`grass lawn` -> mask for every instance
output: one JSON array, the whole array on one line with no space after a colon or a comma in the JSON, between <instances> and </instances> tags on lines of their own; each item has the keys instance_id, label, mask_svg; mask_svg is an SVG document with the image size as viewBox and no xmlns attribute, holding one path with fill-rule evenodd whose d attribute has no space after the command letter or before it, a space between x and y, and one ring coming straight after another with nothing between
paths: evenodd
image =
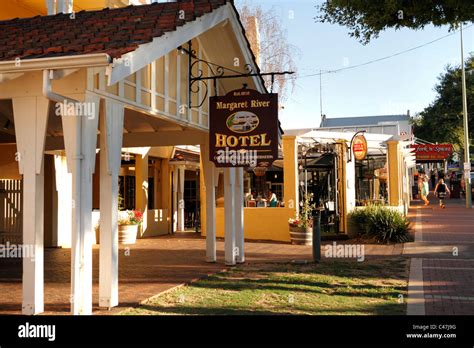
<instances>
[{"instance_id":1,"label":"grass lawn","mask_svg":"<svg viewBox=\"0 0 474 348\"><path fill-rule=\"evenodd\" d=\"M333 315L406 315L407 281L407 262L403 257L377 260L367 259L363 262L351 260L324 260L319 264L260 264L240 266L165 293L151 300L147 304L126 310L121 313L127 315L237 315L260 314Z\"/></svg>"}]
</instances>

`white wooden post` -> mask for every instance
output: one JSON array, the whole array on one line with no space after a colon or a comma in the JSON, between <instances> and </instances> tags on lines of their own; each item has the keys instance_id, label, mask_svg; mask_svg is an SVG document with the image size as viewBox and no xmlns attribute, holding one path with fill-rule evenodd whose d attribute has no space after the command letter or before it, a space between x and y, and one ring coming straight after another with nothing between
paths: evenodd
<instances>
[{"instance_id":1,"label":"white wooden post","mask_svg":"<svg viewBox=\"0 0 474 348\"><path fill-rule=\"evenodd\" d=\"M113 102L106 100L104 112L100 116L100 252L99 275L99 306L110 308L118 305L118 217L118 176L121 164L121 152L123 132L124 108L123 104Z\"/></svg>"},{"instance_id":2,"label":"white wooden post","mask_svg":"<svg viewBox=\"0 0 474 348\"><path fill-rule=\"evenodd\" d=\"M142 70L138 70L135 74L135 82L136 86L135 91L135 102L139 104L141 104L142 100L141 101L142 97Z\"/></svg>"},{"instance_id":3,"label":"white wooden post","mask_svg":"<svg viewBox=\"0 0 474 348\"><path fill-rule=\"evenodd\" d=\"M235 234L235 212L234 207L235 185L235 168L224 168L224 200L225 222L225 265L236 265L235 250L236 245Z\"/></svg>"},{"instance_id":4,"label":"white wooden post","mask_svg":"<svg viewBox=\"0 0 474 348\"><path fill-rule=\"evenodd\" d=\"M33 252L29 257L23 257L23 277L22 282L23 290L22 313L26 315L38 314L44 311L44 249L43 240L44 232L43 228L44 212L44 151L49 105L49 101L42 97L26 97L22 98L13 98L13 108L17 148L17 159L19 163L19 171L23 176L23 245Z\"/></svg>"},{"instance_id":5,"label":"white wooden post","mask_svg":"<svg viewBox=\"0 0 474 348\"><path fill-rule=\"evenodd\" d=\"M55 177L57 196L57 226L56 230L57 236L57 246L62 247L69 248L71 247L72 223L71 205L72 197L72 177L67 168L66 157L61 155L55 155L54 159L55 169Z\"/></svg>"},{"instance_id":6,"label":"white wooden post","mask_svg":"<svg viewBox=\"0 0 474 348\"><path fill-rule=\"evenodd\" d=\"M154 110L158 109L157 108L156 104L157 105L156 101L157 97L157 92L156 65L156 61L151 62L151 69L150 73L151 75L150 79L151 99L150 107Z\"/></svg>"},{"instance_id":7,"label":"white wooden post","mask_svg":"<svg viewBox=\"0 0 474 348\"><path fill-rule=\"evenodd\" d=\"M62 120L66 153L67 158L68 170L72 175L72 223L71 256L72 260L71 269L71 314L92 315L92 248L94 232L92 224L92 175L95 169L99 104L100 98L91 94L86 94L85 102L92 107L93 115L62 115Z\"/></svg>"},{"instance_id":8,"label":"white wooden post","mask_svg":"<svg viewBox=\"0 0 474 348\"><path fill-rule=\"evenodd\" d=\"M175 165L173 165L172 168L172 199L173 203L172 208L172 216L173 222L172 233L174 233L177 231L178 223L178 171Z\"/></svg>"},{"instance_id":9,"label":"white wooden post","mask_svg":"<svg viewBox=\"0 0 474 348\"><path fill-rule=\"evenodd\" d=\"M185 171L185 167L183 166L179 166L178 169L177 173L179 173L178 178L178 211L177 216L178 214L177 229L178 231L183 232L185 229L185 214L184 210L185 206L184 197L184 193Z\"/></svg>"},{"instance_id":10,"label":"white wooden post","mask_svg":"<svg viewBox=\"0 0 474 348\"><path fill-rule=\"evenodd\" d=\"M216 221L215 216L216 216L215 193L215 174L214 176L215 166L209 159L209 146L208 142L205 144L201 144L200 149L200 153L202 157L201 163L203 164L202 173L204 176L204 184L206 211L205 221L206 229L206 262L216 262Z\"/></svg>"},{"instance_id":11,"label":"white wooden post","mask_svg":"<svg viewBox=\"0 0 474 348\"><path fill-rule=\"evenodd\" d=\"M346 213L350 213L355 209L356 203L356 188L355 179L356 175L355 168L355 159L350 162L346 161L345 165L346 187Z\"/></svg>"},{"instance_id":12,"label":"white wooden post","mask_svg":"<svg viewBox=\"0 0 474 348\"><path fill-rule=\"evenodd\" d=\"M177 118L181 118L183 114L181 113L184 111L181 104L182 103L181 96L181 52L177 52L176 63L176 114Z\"/></svg>"},{"instance_id":13,"label":"white wooden post","mask_svg":"<svg viewBox=\"0 0 474 348\"><path fill-rule=\"evenodd\" d=\"M61 0L57 1L58 11L56 12L61 13L72 13L73 9L73 0Z\"/></svg>"},{"instance_id":14,"label":"white wooden post","mask_svg":"<svg viewBox=\"0 0 474 348\"><path fill-rule=\"evenodd\" d=\"M235 223L236 245L236 263L245 263L244 234L244 209L243 205L244 199L243 185L244 175L244 171L242 167L238 167L240 168L236 168L235 189L235 202L234 200L235 208Z\"/></svg>"}]
</instances>

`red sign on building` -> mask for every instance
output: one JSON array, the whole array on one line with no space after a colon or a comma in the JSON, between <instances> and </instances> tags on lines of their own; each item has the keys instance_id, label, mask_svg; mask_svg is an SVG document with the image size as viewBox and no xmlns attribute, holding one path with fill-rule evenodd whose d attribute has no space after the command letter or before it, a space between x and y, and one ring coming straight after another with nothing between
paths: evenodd
<instances>
[{"instance_id":1,"label":"red sign on building","mask_svg":"<svg viewBox=\"0 0 474 348\"><path fill-rule=\"evenodd\" d=\"M416 144L411 147L415 148L416 160L419 161L439 161L446 160L453 152L453 144Z\"/></svg>"}]
</instances>

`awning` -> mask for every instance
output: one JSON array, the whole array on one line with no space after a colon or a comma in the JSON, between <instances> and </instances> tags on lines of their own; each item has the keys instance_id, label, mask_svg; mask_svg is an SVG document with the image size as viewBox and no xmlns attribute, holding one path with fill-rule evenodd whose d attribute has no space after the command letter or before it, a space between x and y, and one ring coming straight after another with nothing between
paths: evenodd
<instances>
[{"instance_id":1,"label":"awning","mask_svg":"<svg viewBox=\"0 0 474 348\"><path fill-rule=\"evenodd\" d=\"M343 140L349 143L355 134L355 132L349 132L325 131L313 130L306 133L302 134L298 136L300 143L308 143L315 142L323 144L331 144L335 143L340 140ZM364 135L367 140L369 150L369 154L378 154L385 153L385 142L391 139L393 135L380 134L374 133L364 133Z\"/></svg>"}]
</instances>

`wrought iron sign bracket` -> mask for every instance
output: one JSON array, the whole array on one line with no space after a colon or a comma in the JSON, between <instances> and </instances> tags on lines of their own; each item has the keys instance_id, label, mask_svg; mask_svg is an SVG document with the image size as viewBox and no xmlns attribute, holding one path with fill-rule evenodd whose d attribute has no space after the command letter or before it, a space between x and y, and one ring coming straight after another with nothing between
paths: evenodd
<instances>
[{"instance_id":1,"label":"wrought iron sign bracket","mask_svg":"<svg viewBox=\"0 0 474 348\"><path fill-rule=\"evenodd\" d=\"M242 72L210 62L196 56L196 51L193 50L191 42L187 42L187 48L180 46L177 48L179 53L188 55L188 74L189 78L188 89L188 105L189 109L202 107L209 94L210 88L208 83L212 81L213 96L218 96L217 83L218 79L227 79L251 77L271 76L271 92L273 92L273 88L275 76L282 75L290 75L295 73L290 71L281 72L259 73L254 72L252 67L250 64L246 64L244 68L247 72ZM201 95L201 100L198 100L198 105L192 105L192 94L199 94L202 88L203 92ZM204 72L202 68L202 64L208 67L209 76L204 76ZM247 84L243 84L245 89Z\"/></svg>"},{"instance_id":2,"label":"wrought iron sign bracket","mask_svg":"<svg viewBox=\"0 0 474 348\"><path fill-rule=\"evenodd\" d=\"M357 136L361 134L367 133L366 132L366 130L361 130L363 131L359 131L354 134L350 142L350 144L348 150L348 158L347 162L349 163L352 162L353 158L353 151L352 146L353 148L353 142L356 137Z\"/></svg>"}]
</instances>

